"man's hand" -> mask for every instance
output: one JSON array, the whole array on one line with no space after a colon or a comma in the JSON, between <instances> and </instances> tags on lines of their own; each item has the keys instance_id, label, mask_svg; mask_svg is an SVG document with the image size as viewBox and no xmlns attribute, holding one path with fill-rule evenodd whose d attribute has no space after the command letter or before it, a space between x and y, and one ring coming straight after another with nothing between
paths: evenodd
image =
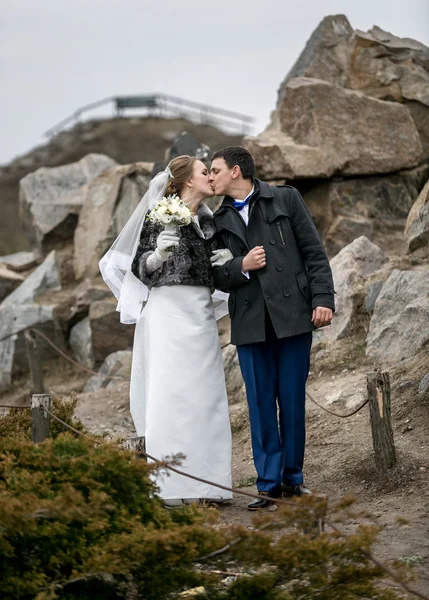
<instances>
[{"instance_id":1,"label":"man's hand","mask_svg":"<svg viewBox=\"0 0 429 600\"><path fill-rule=\"evenodd\" d=\"M330 324L332 320L333 315L333 311L331 309L324 307L317 307L313 310L312 317L312 321L317 328L325 326Z\"/></svg>"},{"instance_id":2,"label":"man's hand","mask_svg":"<svg viewBox=\"0 0 429 600\"><path fill-rule=\"evenodd\" d=\"M264 248L261 246L256 246L243 258L242 265L242 271L245 273L251 271L258 270L266 266L266 256Z\"/></svg>"}]
</instances>

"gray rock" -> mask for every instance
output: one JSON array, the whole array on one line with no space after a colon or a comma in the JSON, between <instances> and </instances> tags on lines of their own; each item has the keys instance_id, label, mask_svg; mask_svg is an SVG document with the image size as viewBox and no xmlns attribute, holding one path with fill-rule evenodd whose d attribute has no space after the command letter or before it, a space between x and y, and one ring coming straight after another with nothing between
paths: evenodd
<instances>
[{"instance_id":1,"label":"gray rock","mask_svg":"<svg viewBox=\"0 0 429 600\"><path fill-rule=\"evenodd\" d=\"M23 226L27 236L34 248L41 249L46 241L50 247L54 241L72 238L77 222L77 218L82 207L88 183L101 172L116 165L115 161L107 156L96 154L89 154L76 163L52 168L43 167L24 177L20 182L20 194L19 198L21 218Z\"/></svg>"},{"instance_id":2,"label":"gray rock","mask_svg":"<svg viewBox=\"0 0 429 600\"><path fill-rule=\"evenodd\" d=\"M370 358L382 362L398 362L402 359L411 357L418 353L429 339L429 329L427 325L429 318L429 271L404 271L394 270L384 284L375 305L368 332L366 353Z\"/></svg>"},{"instance_id":3,"label":"gray rock","mask_svg":"<svg viewBox=\"0 0 429 600\"><path fill-rule=\"evenodd\" d=\"M370 315L372 314L374 309L375 303L383 286L384 281L377 281L372 283L368 286L366 290L366 294L364 302L364 307L367 313Z\"/></svg>"},{"instance_id":4,"label":"gray rock","mask_svg":"<svg viewBox=\"0 0 429 600\"><path fill-rule=\"evenodd\" d=\"M419 132L425 156L429 158L429 48L420 42L410 39L397 37L375 26L369 32L354 31L344 14L325 18L313 33L302 53L282 84L279 91L279 103L283 96L285 86L290 79L296 77L308 77L317 78L350 89L360 91L367 95L383 100L398 102L407 106Z\"/></svg>"},{"instance_id":5,"label":"gray rock","mask_svg":"<svg viewBox=\"0 0 429 600\"><path fill-rule=\"evenodd\" d=\"M361 236L340 251L331 262L335 291L336 311L331 326L322 330L324 339L328 341L340 339L349 334L354 324L358 309L363 300L365 280L382 266L386 262L387 258L378 246L369 241L366 237Z\"/></svg>"},{"instance_id":6,"label":"gray rock","mask_svg":"<svg viewBox=\"0 0 429 600\"><path fill-rule=\"evenodd\" d=\"M283 89L287 81L296 77L308 77L317 78L335 84L347 86L347 71L349 60L349 51L350 41L354 32L346 16L342 15L326 16L312 34L303 51L287 75L278 93L281 99Z\"/></svg>"},{"instance_id":7,"label":"gray rock","mask_svg":"<svg viewBox=\"0 0 429 600\"><path fill-rule=\"evenodd\" d=\"M107 356L100 368L98 374L91 377L85 385L83 392L85 393L98 391L103 388L114 387L119 380L129 381L131 373L132 351L118 351Z\"/></svg>"},{"instance_id":8,"label":"gray rock","mask_svg":"<svg viewBox=\"0 0 429 600\"><path fill-rule=\"evenodd\" d=\"M93 180L88 187L74 237L74 268L76 279L84 277L94 277L99 273L98 264L100 259L111 245L146 191L150 181L153 163L136 163L131 165L118 166L105 172Z\"/></svg>"},{"instance_id":9,"label":"gray rock","mask_svg":"<svg viewBox=\"0 0 429 600\"><path fill-rule=\"evenodd\" d=\"M366 379L360 374L349 374L346 383L342 385L335 384L335 391L329 394L325 398L325 405L329 407L340 414L351 412L363 404L367 396Z\"/></svg>"},{"instance_id":10,"label":"gray rock","mask_svg":"<svg viewBox=\"0 0 429 600\"><path fill-rule=\"evenodd\" d=\"M19 305L27 303L32 303L37 296L48 290L53 290L57 291L61 289L61 285L56 258L56 253L53 249L46 258L43 263L36 268L15 290L4 299L0 307Z\"/></svg>"},{"instance_id":11,"label":"gray rock","mask_svg":"<svg viewBox=\"0 0 429 600\"><path fill-rule=\"evenodd\" d=\"M412 207L408 216L404 233L410 252L429 245L429 179L415 203Z\"/></svg>"},{"instance_id":12,"label":"gray rock","mask_svg":"<svg viewBox=\"0 0 429 600\"><path fill-rule=\"evenodd\" d=\"M24 277L10 270L4 266L0 264L0 302L14 290L24 281Z\"/></svg>"},{"instance_id":13,"label":"gray rock","mask_svg":"<svg viewBox=\"0 0 429 600\"><path fill-rule=\"evenodd\" d=\"M62 331L54 315L54 308L50 306L44 306L32 304L19 305L15 304L11 306L0 307L0 390L6 389L11 384L14 373L24 372L28 370L28 365L24 332L29 327L36 327L48 336L59 347L64 349L64 343ZM42 361L57 355L48 344L39 338L37 339L39 354Z\"/></svg>"},{"instance_id":14,"label":"gray rock","mask_svg":"<svg viewBox=\"0 0 429 600\"><path fill-rule=\"evenodd\" d=\"M69 344L77 361L89 368L93 369L95 364L92 343L92 336L89 318L87 317L75 324L70 331Z\"/></svg>"},{"instance_id":15,"label":"gray rock","mask_svg":"<svg viewBox=\"0 0 429 600\"><path fill-rule=\"evenodd\" d=\"M36 252L27 252L23 251L12 254L3 256L0 257L0 263L3 264L10 269L18 272L25 271L32 268L41 262L40 254Z\"/></svg>"},{"instance_id":16,"label":"gray rock","mask_svg":"<svg viewBox=\"0 0 429 600\"><path fill-rule=\"evenodd\" d=\"M95 301L90 307L89 316L92 334L92 340L95 362L99 363L105 359L108 355L119 350L132 349L135 325L124 325L120 323L119 314L116 310L116 302L108 301Z\"/></svg>"},{"instance_id":17,"label":"gray rock","mask_svg":"<svg viewBox=\"0 0 429 600\"><path fill-rule=\"evenodd\" d=\"M429 168L425 165L417 168L383 176L336 179L313 185L309 182L296 182L295 184L302 192L305 200L324 242L329 256L333 256L343 247L361 235L372 238L373 230L380 231L384 225L397 228L398 219L406 219L411 208L429 175Z\"/></svg>"},{"instance_id":18,"label":"gray rock","mask_svg":"<svg viewBox=\"0 0 429 600\"><path fill-rule=\"evenodd\" d=\"M318 79L298 77L287 81L275 112L277 112L269 129L258 136L245 138L245 145L252 153L258 173L262 178L274 180L308 178L329 178L335 174L352 175L366 175L388 173L417 166L423 161L423 149L416 127L407 108L398 103L381 101Z\"/></svg>"},{"instance_id":19,"label":"gray rock","mask_svg":"<svg viewBox=\"0 0 429 600\"><path fill-rule=\"evenodd\" d=\"M91 279L86 278L72 291L72 299L68 323L69 321L69 327L72 327L88 315L90 305L95 301L111 299L112 298L112 294L109 288L103 283L99 285L94 284Z\"/></svg>"},{"instance_id":20,"label":"gray rock","mask_svg":"<svg viewBox=\"0 0 429 600\"><path fill-rule=\"evenodd\" d=\"M418 392L422 395L427 393L429 390L429 373L427 373L421 380L419 384Z\"/></svg>"}]
</instances>

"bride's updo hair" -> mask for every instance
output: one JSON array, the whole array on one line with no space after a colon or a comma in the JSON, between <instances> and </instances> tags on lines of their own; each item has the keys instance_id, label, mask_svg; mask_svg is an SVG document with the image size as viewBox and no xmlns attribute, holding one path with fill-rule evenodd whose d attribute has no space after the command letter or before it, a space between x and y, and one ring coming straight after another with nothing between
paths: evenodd
<instances>
[{"instance_id":1,"label":"bride's updo hair","mask_svg":"<svg viewBox=\"0 0 429 600\"><path fill-rule=\"evenodd\" d=\"M187 155L182 155L170 161L169 166L173 176L173 177L169 182L165 194L168 195L176 194L180 196L183 187L187 180L192 177L194 165L197 159Z\"/></svg>"}]
</instances>

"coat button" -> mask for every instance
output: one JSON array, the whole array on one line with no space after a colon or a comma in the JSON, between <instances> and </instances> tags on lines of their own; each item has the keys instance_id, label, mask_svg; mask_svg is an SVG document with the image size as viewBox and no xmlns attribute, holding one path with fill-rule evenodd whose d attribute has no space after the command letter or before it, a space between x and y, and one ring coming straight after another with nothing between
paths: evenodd
<instances>
[{"instance_id":1,"label":"coat button","mask_svg":"<svg viewBox=\"0 0 429 600\"><path fill-rule=\"evenodd\" d=\"M283 296L287 298L290 297L290 293L289 293L285 291L284 293L283 291Z\"/></svg>"},{"instance_id":2,"label":"coat button","mask_svg":"<svg viewBox=\"0 0 429 600\"><path fill-rule=\"evenodd\" d=\"M276 269L279 273L280 272L283 270L283 267L279 265L279 266L276 267Z\"/></svg>"},{"instance_id":3,"label":"coat button","mask_svg":"<svg viewBox=\"0 0 429 600\"><path fill-rule=\"evenodd\" d=\"M267 298L265 299L271 299L272 296L267 294L265 297Z\"/></svg>"},{"instance_id":4,"label":"coat button","mask_svg":"<svg viewBox=\"0 0 429 600\"><path fill-rule=\"evenodd\" d=\"M269 243L272 245L275 245L276 241L275 243L275 240L271 239Z\"/></svg>"},{"instance_id":5,"label":"coat button","mask_svg":"<svg viewBox=\"0 0 429 600\"><path fill-rule=\"evenodd\" d=\"M328 290L331 294L333 291L333 289L329 287L328 286Z\"/></svg>"},{"instance_id":6,"label":"coat button","mask_svg":"<svg viewBox=\"0 0 429 600\"><path fill-rule=\"evenodd\" d=\"M269 216L267 219L268 224L269 222L270 224L272 220Z\"/></svg>"},{"instance_id":7,"label":"coat button","mask_svg":"<svg viewBox=\"0 0 429 600\"><path fill-rule=\"evenodd\" d=\"M226 267L224 267L224 274L227 275L228 275L228 268Z\"/></svg>"},{"instance_id":8,"label":"coat button","mask_svg":"<svg viewBox=\"0 0 429 600\"><path fill-rule=\"evenodd\" d=\"M308 290L308 286L304 286L303 289L305 291L307 291Z\"/></svg>"},{"instance_id":9,"label":"coat button","mask_svg":"<svg viewBox=\"0 0 429 600\"><path fill-rule=\"evenodd\" d=\"M245 305L249 304L249 299L247 298L244 299L244 304L247 304Z\"/></svg>"}]
</instances>

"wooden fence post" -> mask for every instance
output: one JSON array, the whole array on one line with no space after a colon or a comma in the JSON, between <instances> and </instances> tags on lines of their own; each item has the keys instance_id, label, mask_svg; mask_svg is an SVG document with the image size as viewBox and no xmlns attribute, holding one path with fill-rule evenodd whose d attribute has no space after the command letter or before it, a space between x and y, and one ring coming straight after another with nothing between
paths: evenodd
<instances>
[{"instance_id":1,"label":"wooden fence post","mask_svg":"<svg viewBox=\"0 0 429 600\"><path fill-rule=\"evenodd\" d=\"M136 452L146 452L145 439L145 437L131 437L133 438L128 438L125 443L125 449L128 450ZM147 460L145 456L141 456L146 460Z\"/></svg>"},{"instance_id":2,"label":"wooden fence post","mask_svg":"<svg viewBox=\"0 0 429 600\"><path fill-rule=\"evenodd\" d=\"M37 339L34 333L26 329L25 333L28 361L31 376L32 390L32 394L44 394L43 378L40 360L40 356Z\"/></svg>"},{"instance_id":3,"label":"wooden fence post","mask_svg":"<svg viewBox=\"0 0 429 600\"><path fill-rule=\"evenodd\" d=\"M50 415L46 413L45 408L51 411L51 397L47 394L33 394L31 402L32 426L32 439L33 443L39 443L44 441L50 434L50 424L51 420Z\"/></svg>"},{"instance_id":4,"label":"wooden fence post","mask_svg":"<svg viewBox=\"0 0 429 600\"><path fill-rule=\"evenodd\" d=\"M377 371L367 374L367 386L372 434L376 466L380 471L385 472L396 464L396 456L391 419L390 386L390 382L389 373Z\"/></svg>"}]
</instances>

